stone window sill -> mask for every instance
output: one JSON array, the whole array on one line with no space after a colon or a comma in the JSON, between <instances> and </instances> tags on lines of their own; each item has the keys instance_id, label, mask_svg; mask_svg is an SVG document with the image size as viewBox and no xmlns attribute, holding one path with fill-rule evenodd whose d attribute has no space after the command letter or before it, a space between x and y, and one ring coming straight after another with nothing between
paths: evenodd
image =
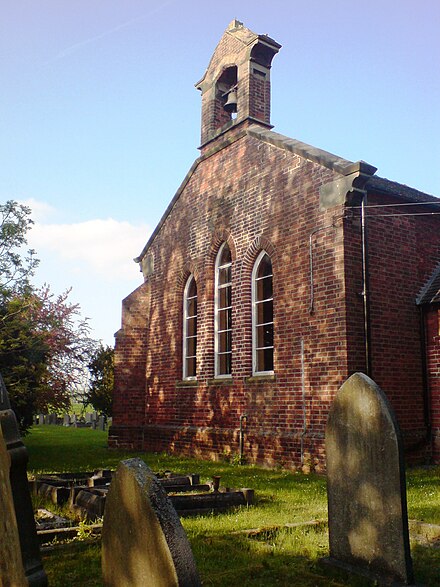
<instances>
[{"instance_id":1,"label":"stone window sill","mask_svg":"<svg viewBox=\"0 0 440 587\"><path fill-rule=\"evenodd\" d=\"M256 375L246 378L245 377L245 382L248 383L255 383L272 381L276 381L276 377L275 374L262 374L260 375Z\"/></svg>"},{"instance_id":2,"label":"stone window sill","mask_svg":"<svg viewBox=\"0 0 440 587\"><path fill-rule=\"evenodd\" d=\"M176 388L183 388L198 387L199 383L198 380L180 380L182 381L177 381L175 385Z\"/></svg>"},{"instance_id":3,"label":"stone window sill","mask_svg":"<svg viewBox=\"0 0 440 587\"><path fill-rule=\"evenodd\" d=\"M232 377L229 377L225 378L216 378L208 380L207 383L210 386L229 386L234 384Z\"/></svg>"}]
</instances>

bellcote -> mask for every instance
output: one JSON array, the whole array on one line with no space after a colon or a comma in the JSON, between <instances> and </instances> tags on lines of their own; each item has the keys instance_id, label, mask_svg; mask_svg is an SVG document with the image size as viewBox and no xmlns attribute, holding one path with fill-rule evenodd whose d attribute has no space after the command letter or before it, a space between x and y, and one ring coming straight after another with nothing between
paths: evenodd
<instances>
[{"instance_id":1,"label":"bellcote","mask_svg":"<svg viewBox=\"0 0 440 587\"><path fill-rule=\"evenodd\" d=\"M229 25L218 44L202 79L195 85L202 93L201 148L221 134L247 119L270 128L270 71L272 59L282 46L266 35L256 35L240 22L234 19Z\"/></svg>"}]
</instances>

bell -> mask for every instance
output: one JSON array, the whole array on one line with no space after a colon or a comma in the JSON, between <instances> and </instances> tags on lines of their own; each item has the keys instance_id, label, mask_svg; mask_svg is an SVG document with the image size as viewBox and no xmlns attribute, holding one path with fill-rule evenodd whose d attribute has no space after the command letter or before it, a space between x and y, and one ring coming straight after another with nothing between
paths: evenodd
<instances>
[{"instance_id":1,"label":"bell","mask_svg":"<svg viewBox=\"0 0 440 587\"><path fill-rule=\"evenodd\" d=\"M225 111L232 114L237 112L237 94L235 89L234 89L229 92L226 103L225 102L224 107Z\"/></svg>"}]
</instances>

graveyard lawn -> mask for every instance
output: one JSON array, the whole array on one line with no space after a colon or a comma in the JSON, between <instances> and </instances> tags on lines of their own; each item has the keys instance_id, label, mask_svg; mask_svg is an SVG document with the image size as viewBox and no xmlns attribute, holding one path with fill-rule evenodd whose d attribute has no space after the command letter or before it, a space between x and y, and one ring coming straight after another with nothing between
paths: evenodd
<instances>
[{"instance_id":1,"label":"graveyard lawn","mask_svg":"<svg viewBox=\"0 0 440 587\"><path fill-rule=\"evenodd\" d=\"M294 584L303 586L350 585L358 587L372 585L368 580L348 576L339 571L321 566L319 559L328 555L327 527L325 523L287 527L283 525L316 520L326 520L327 510L325 477L277 469L271 470L250 466L175 457L162 454L130 453L106 449L107 436L106 432L84 428L66 428L59 426L39 426L33 428L26 441L30 459L28 468L30 476L45 472L88 471L101 468L115 469L121 460L139 455L156 473L167 470L182 474L199 473L202 480L210 480L215 475L221 475L221 485L236 488L249 487L255 489L257 504L248 508L237 508L227 513L181 519L191 544L203 584L221 587L236 584L259 586ZM75 542L68 546L55 548L44 555L43 561L51 586L101 586L100 545ZM407 478L409 518L440 525L440 467L408 470ZM413 544L412 553L417 582L432 586L440 585L440 549ZM250 534L243 531L248 529L261 530Z\"/></svg>"}]
</instances>

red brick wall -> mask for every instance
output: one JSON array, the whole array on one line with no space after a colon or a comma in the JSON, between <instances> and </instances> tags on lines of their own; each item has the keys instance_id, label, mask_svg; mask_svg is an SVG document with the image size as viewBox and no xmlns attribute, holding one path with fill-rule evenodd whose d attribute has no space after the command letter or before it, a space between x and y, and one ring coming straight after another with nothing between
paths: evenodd
<instances>
[{"instance_id":1,"label":"red brick wall","mask_svg":"<svg viewBox=\"0 0 440 587\"><path fill-rule=\"evenodd\" d=\"M429 384L429 389L431 400L432 436L433 444L433 457L435 462L440 462L440 308L438 304L429 308L426 312L426 331L427 353L427 365Z\"/></svg>"},{"instance_id":2,"label":"red brick wall","mask_svg":"<svg viewBox=\"0 0 440 587\"><path fill-rule=\"evenodd\" d=\"M425 420L423 370L420 311L416 304L416 297L440 259L440 224L437 218L410 215L421 211L418 206L392 207L367 209L368 260L370 280L369 296L370 301L371 347L372 377L389 397L403 432L408 456L412 458L425 456L430 447L426 445L427 429ZM347 221L346 256L346 277L352 298L347 304L348 318L347 322L350 353L350 372L365 366L362 319L362 298L359 294L362 290L360 234L359 229L359 211L354 211L354 218ZM370 205L399 203L396 198L370 193L368 201ZM394 215L404 213L399 218Z\"/></svg>"},{"instance_id":3,"label":"red brick wall","mask_svg":"<svg viewBox=\"0 0 440 587\"><path fill-rule=\"evenodd\" d=\"M142 445L145 405L145 372L148 329L147 331L149 308L149 284L144 283L122 301L122 320L121 329L115 334L115 391L113 399L113 422L109 432L109 446L115 448L127 448L132 449Z\"/></svg>"}]
</instances>

